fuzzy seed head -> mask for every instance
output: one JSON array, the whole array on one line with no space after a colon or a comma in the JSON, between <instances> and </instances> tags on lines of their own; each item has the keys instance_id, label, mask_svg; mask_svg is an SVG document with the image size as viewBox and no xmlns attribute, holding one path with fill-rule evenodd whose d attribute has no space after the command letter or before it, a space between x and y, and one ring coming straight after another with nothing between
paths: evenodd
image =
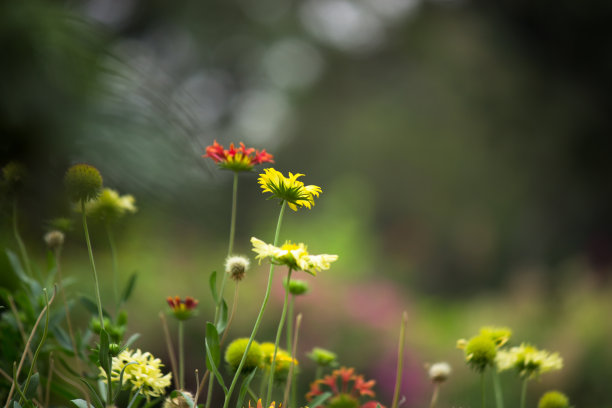
<instances>
[{"instance_id":1,"label":"fuzzy seed head","mask_svg":"<svg viewBox=\"0 0 612 408\"><path fill-rule=\"evenodd\" d=\"M245 351L249 338L239 338L230 343L227 348L225 354L225 361L233 370L237 369ZM263 356L260 344L253 340L249 349L243 368L244 372L250 372L261 364Z\"/></svg>"},{"instance_id":2,"label":"fuzzy seed head","mask_svg":"<svg viewBox=\"0 0 612 408\"><path fill-rule=\"evenodd\" d=\"M538 404L538 408L569 408L569 400L566 395L558 391L549 391L544 394L540 399Z\"/></svg>"},{"instance_id":3,"label":"fuzzy seed head","mask_svg":"<svg viewBox=\"0 0 612 408\"><path fill-rule=\"evenodd\" d=\"M78 164L69 168L65 175L64 180L65 186L72 201L79 202L86 202L99 196L101 192L103 181L100 172L93 166L86 164Z\"/></svg>"},{"instance_id":4,"label":"fuzzy seed head","mask_svg":"<svg viewBox=\"0 0 612 408\"><path fill-rule=\"evenodd\" d=\"M237 282L241 281L244 277L246 272L249 268L250 262L248 258L241 256L231 256L226 259L225 267L225 271L230 275L231 279Z\"/></svg>"},{"instance_id":5,"label":"fuzzy seed head","mask_svg":"<svg viewBox=\"0 0 612 408\"><path fill-rule=\"evenodd\" d=\"M447 380L450 375L452 371L451 367L448 363L444 362L438 362L430 366L428 371L429 377L433 383L441 383Z\"/></svg>"},{"instance_id":6,"label":"fuzzy seed head","mask_svg":"<svg viewBox=\"0 0 612 408\"><path fill-rule=\"evenodd\" d=\"M55 250L62 247L63 243L64 243L65 237L64 233L58 230L54 230L46 233L43 238L45 242L50 249Z\"/></svg>"}]
</instances>

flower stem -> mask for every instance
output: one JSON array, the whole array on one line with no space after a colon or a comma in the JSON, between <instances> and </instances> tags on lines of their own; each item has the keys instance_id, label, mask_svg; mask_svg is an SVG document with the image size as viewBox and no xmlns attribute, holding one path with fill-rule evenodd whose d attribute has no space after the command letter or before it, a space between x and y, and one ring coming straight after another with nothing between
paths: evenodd
<instances>
[{"instance_id":1,"label":"flower stem","mask_svg":"<svg viewBox=\"0 0 612 408\"><path fill-rule=\"evenodd\" d=\"M270 371L270 375L268 381L268 385L265 403L265 406L268 407L271 398L273 387L274 373L275 375L276 358L278 350L278 347L283 328L285 324L285 317L286 317L289 300L289 287L292 271L291 267L289 269L287 279L287 286L285 290L285 296L281 315L277 330L274 347L273 357L271 362Z\"/></svg>"},{"instance_id":2,"label":"flower stem","mask_svg":"<svg viewBox=\"0 0 612 408\"><path fill-rule=\"evenodd\" d=\"M184 324L182 320L178 320L178 339L179 345L178 343L179 351L179 386L181 390L184 390Z\"/></svg>"},{"instance_id":3,"label":"flower stem","mask_svg":"<svg viewBox=\"0 0 612 408\"><path fill-rule=\"evenodd\" d=\"M289 400L289 395L290 391L294 390L295 380L294 378L295 374L295 359L292 357L289 370L283 401L281 407L286 407ZM297 346L299 331L301 324L302 314L298 314L296 319L294 340L290 349L289 347L288 349L293 357L297 352ZM295 407L295 403L292 403L291 406Z\"/></svg>"},{"instance_id":4,"label":"flower stem","mask_svg":"<svg viewBox=\"0 0 612 408\"><path fill-rule=\"evenodd\" d=\"M486 403L485 402L485 372L484 370L481 374L481 408L485 408Z\"/></svg>"},{"instance_id":5,"label":"flower stem","mask_svg":"<svg viewBox=\"0 0 612 408\"><path fill-rule=\"evenodd\" d=\"M118 274L118 267L117 254L115 242L110 223L109 221L105 221L105 226L109 242L111 252L113 267L113 288L115 303L119 306Z\"/></svg>"},{"instance_id":6,"label":"flower stem","mask_svg":"<svg viewBox=\"0 0 612 408\"><path fill-rule=\"evenodd\" d=\"M431 400L430 404L430 408L435 408L436 403L437 403L439 391L439 385L438 383L434 383L434 386Z\"/></svg>"},{"instance_id":7,"label":"flower stem","mask_svg":"<svg viewBox=\"0 0 612 408\"><path fill-rule=\"evenodd\" d=\"M261 308L257 317L250 337L248 341L243 355L230 386L230 387L225 397L223 408L227 408L232 394L246 360L247 355L254 338L257 333L262 320L263 315L268 302L271 290L274 272L274 264L271 264L269 274L267 286ZM274 241L274 246L278 245L280 230L284 213L286 206L286 202L282 201L281 207L277 223Z\"/></svg>"},{"instance_id":8,"label":"flower stem","mask_svg":"<svg viewBox=\"0 0 612 408\"><path fill-rule=\"evenodd\" d=\"M293 322L294 314L294 304L295 296L291 294L289 301L288 307L287 328L286 332L287 348L286 348L289 353L291 353L293 341L292 340ZM287 281L287 285L290 283ZM288 285L286 290L288 291ZM293 354L290 356L293 357Z\"/></svg>"},{"instance_id":9,"label":"flower stem","mask_svg":"<svg viewBox=\"0 0 612 408\"><path fill-rule=\"evenodd\" d=\"M525 408L527 389L528 380L527 378L523 379L521 394L520 407L521 408Z\"/></svg>"},{"instance_id":10,"label":"flower stem","mask_svg":"<svg viewBox=\"0 0 612 408\"><path fill-rule=\"evenodd\" d=\"M398 358L397 365L396 380L394 394L392 403L391 408L397 408L399 400L399 396L400 392L403 369L403 357L404 353L405 341L405 330L407 325L408 317L407 313L405 310L402 316L402 321L400 327L399 341L398 350Z\"/></svg>"},{"instance_id":11,"label":"flower stem","mask_svg":"<svg viewBox=\"0 0 612 408\"><path fill-rule=\"evenodd\" d=\"M85 208L85 202L81 199L82 224L83 223L84 232L88 250L89 257L92 268L95 283L97 304L100 323L102 330L104 330L104 321L101 303L101 298L100 294L98 278L95 265L89 234L87 224Z\"/></svg>"},{"instance_id":12,"label":"flower stem","mask_svg":"<svg viewBox=\"0 0 612 408\"><path fill-rule=\"evenodd\" d=\"M498 372L493 367L492 371L493 383L497 408L504 408L503 398L501 386Z\"/></svg>"},{"instance_id":13,"label":"flower stem","mask_svg":"<svg viewBox=\"0 0 612 408\"><path fill-rule=\"evenodd\" d=\"M18 245L25 268L26 271L29 277L32 277L31 265L30 264L29 259L26 248L19 232L18 225L17 199L15 198L13 201L13 232Z\"/></svg>"}]
</instances>

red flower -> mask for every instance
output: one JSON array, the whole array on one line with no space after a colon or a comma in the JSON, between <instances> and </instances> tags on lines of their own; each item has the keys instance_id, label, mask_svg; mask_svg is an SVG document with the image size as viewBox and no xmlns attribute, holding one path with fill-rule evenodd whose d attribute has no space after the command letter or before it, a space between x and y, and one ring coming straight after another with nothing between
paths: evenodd
<instances>
[{"instance_id":1,"label":"red flower","mask_svg":"<svg viewBox=\"0 0 612 408\"><path fill-rule=\"evenodd\" d=\"M185 320L191 317L198 303L196 299L188 296L183 300L178 296L173 297L168 297L167 302L171 309L175 317L180 320Z\"/></svg>"},{"instance_id":2,"label":"red flower","mask_svg":"<svg viewBox=\"0 0 612 408\"><path fill-rule=\"evenodd\" d=\"M310 401L315 397L323 393L322 386L326 386L333 394L329 401L340 398L352 400L357 404L360 397L365 396L374 397L375 394L372 388L376 382L373 380L365 381L362 375L356 375L354 368L342 367L333 371L331 375L327 375L321 379L314 381L310 386L310 390L306 395L307 400ZM362 405L361 408L376 408L377 401L371 401ZM338 387L338 381L340 382L341 388Z\"/></svg>"},{"instance_id":3,"label":"red flower","mask_svg":"<svg viewBox=\"0 0 612 408\"><path fill-rule=\"evenodd\" d=\"M222 145L218 144L215 139L214 143L206 148L206 154L202 156L210 158L223 168L235 171L247 171L252 170L253 166L267 162L273 163L273 156L265 151L265 149L259 151L253 148L246 148L242 141L237 149L233 143L230 144L229 149L225 150Z\"/></svg>"}]
</instances>

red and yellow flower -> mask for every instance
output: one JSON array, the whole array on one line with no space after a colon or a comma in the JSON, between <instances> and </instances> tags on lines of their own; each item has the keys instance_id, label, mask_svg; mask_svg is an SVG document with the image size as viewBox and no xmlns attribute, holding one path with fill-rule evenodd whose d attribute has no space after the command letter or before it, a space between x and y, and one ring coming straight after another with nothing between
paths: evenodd
<instances>
[{"instance_id":1,"label":"red and yellow flower","mask_svg":"<svg viewBox=\"0 0 612 408\"><path fill-rule=\"evenodd\" d=\"M374 397L375 393L372 389L375 384L374 380L365 381L363 375L356 375L354 368L341 367L328 375L311 383L310 390L306 395L307 400L310 401L319 395L326 391L330 391L334 394L327 401L324 406L328 408L333 408L337 406L360 408L367 408L374 407L379 404L377 401L370 401L360 404L360 397Z\"/></svg>"},{"instance_id":2,"label":"red and yellow flower","mask_svg":"<svg viewBox=\"0 0 612 408\"><path fill-rule=\"evenodd\" d=\"M260 151L253 148L248 148L241 142L237 148L232 142L228 149L224 149L215 139L214 143L206 148L206 154L201 157L210 157L214 161L222 168L238 172L241 171L250 171L256 165L268 162L273 163L273 155L267 153L264 149Z\"/></svg>"},{"instance_id":3,"label":"red and yellow flower","mask_svg":"<svg viewBox=\"0 0 612 408\"><path fill-rule=\"evenodd\" d=\"M193 315L195 309L198 304L197 300L193 298L188 296L184 299L182 299L178 296L173 297L168 297L167 302L171 309L175 317L179 320L185 320L189 318Z\"/></svg>"}]
</instances>

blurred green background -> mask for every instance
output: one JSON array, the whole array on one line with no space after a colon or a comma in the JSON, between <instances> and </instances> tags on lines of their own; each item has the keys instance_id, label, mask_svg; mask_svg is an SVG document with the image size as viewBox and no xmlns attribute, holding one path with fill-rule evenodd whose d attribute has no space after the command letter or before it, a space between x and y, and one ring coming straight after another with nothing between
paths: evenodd
<instances>
[{"instance_id":1,"label":"blurred green background","mask_svg":"<svg viewBox=\"0 0 612 408\"><path fill-rule=\"evenodd\" d=\"M313 209L287 214L280 238L306 242L314 253L338 253L341 259L311 282L313 291L296 304L305 317L299 346L302 355L316 345L337 351L341 362L377 380L378 397L389 406L393 387L398 326L404 309L409 315L405 384L406 406L424 406L432 391L422 364L447 359L456 374L441 394L440 406L472 406L477 403L477 376L469 374L455 340L473 335L482 324L508 325L515 330L514 342L528 341L563 354L566 368L530 385L531 406L545 389L564 389L575 406L612 406L607 387L612 376L612 287L612 148L610 108L612 58L611 33L612 3L596 1L339 0L181 1L98 0L65 2L27 0L0 3L0 137L0 165L16 159L24 163L29 173L20 196L20 226L31 254L43 265L45 222L71 213L61 180L69 165L83 161L99 167L107 186L134 195L140 212L123 220L117 231L120 271L140 273L137 289L129 307L131 332L143 333L138 345L167 360L158 319L169 294L200 298L200 316L188 323L189 368L203 368L203 326L213 313L207 287L209 272L222 269L228 238L232 177L201 156L214 139L225 145L240 141L275 154L275 169L304 173L304 183L322 186L323 193ZM240 176L236 252L249 255L251 235L271 242L278 206L260 194L254 173ZM248 336L263 295L267 268L255 266L243 284L236 323L230 336ZM78 280L72 292L93 294L82 231L76 226L64 252L66 274ZM93 243L106 299L111 299L111 260L103 230L93 227ZM281 271L258 339L271 341L282 302ZM10 228L10 206L3 202L1 246L17 250ZM5 258L0 260L1 286L14 287L15 280ZM503 377L509 402L518 401L518 382L509 374ZM303 391L314 367L301 357Z\"/></svg>"}]
</instances>

